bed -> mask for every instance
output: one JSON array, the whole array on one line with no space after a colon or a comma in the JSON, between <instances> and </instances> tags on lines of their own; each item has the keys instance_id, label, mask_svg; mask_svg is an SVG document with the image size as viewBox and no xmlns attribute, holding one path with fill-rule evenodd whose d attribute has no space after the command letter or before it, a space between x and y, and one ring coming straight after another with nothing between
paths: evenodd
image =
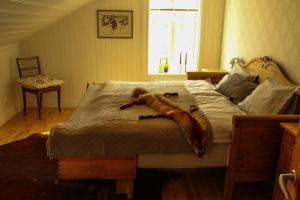
<instances>
[{"instance_id":1,"label":"bed","mask_svg":"<svg viewBox=\"0 0 300 200\"><path fill-rule=\"evenodd\" d=\"M59 124L51 130L47 146L49 157L59 159L58 177L62 179L117 179L117 193L127 193L128 198L132 198L133 190L133 181L137 167L146 168L188 168L211 167L228 167L224 199L231 199L234 182L243 181L266 180L271 179L275 169L281 137L281 132L278 126L278 122L299 120L296 116L281 115L271 116L248 116L225 97L214 90L214 86L227 72L196 72L188 74L188 81L181 82L143 83L138 83L139 86L147 87L151 90L160 92L180 90L179 85L183 86L193 97L194 101L210 122L214 134L211 147L201 160L188 145L184 137L172 121L164 120L161 126L161 119L155 122L139 122L136 130L137 113L150 114L154 112L144 107L140 107L125 113L115 113L107 100L99 101L103 96L113 93L118 94L114 100L117 105L129 98L131 89L136 87L137 83L127 82L110 82L102 84L96 84L90 87L74 113L66 124ZM265 57L252 60L244 67L259 74L258 83L270 76L284 84L294 86L283 74L275 63ZM105 126L104 132L110 132L109 137L97 140L98 128ZM139 130L146 126L151 130L145 133L147 137L131 140L130 134L134 133L132 138L139 138ZM80 123L89 125L98 120L99 124L91 129L79 128L74 131L74 127L81 126ZM100 107L112 109L101 112L113 114L109 116L102 116L100 112L95 112ZM102 121L103 117L111 118L109 127ZM121 133L121 136L109 131L113 129ZM179 100L178 105L187 106ZM88 133L91 137L85 137L84 133ZM105 91L99 97L99 91ZM122 119L124 123L119 123L118 119ZM110 147L107 144L114 143L118 142ZM102 103L98 105L91 102L100 102ZM183 92L178 95L185 97ZM132 129L126 130L133 124ZM265 154L258 153L258 149ZM104 139L107 143L101 143ZM216 102L212 106L211 102ZM300 106L298 104L297 113ZM169 131L164 128L169 127ZM141 144L140 146L131 144ZM232 64L241 64L236 62ZM210 81L204 80L210 78Z\"/></svg>"}]
</instances>

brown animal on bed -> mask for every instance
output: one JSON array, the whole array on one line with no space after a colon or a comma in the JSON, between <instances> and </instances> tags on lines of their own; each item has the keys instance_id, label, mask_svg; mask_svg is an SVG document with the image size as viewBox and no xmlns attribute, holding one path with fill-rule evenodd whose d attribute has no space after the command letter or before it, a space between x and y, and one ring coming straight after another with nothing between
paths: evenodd
<instances>
[{"instance_id":1,"label":"brown animal on bed","mask_svg":"<svg viewBox=\"0 0 300 200\"><path fill-rule=\"evenodd\" d=\"M146 105L161 114L150 116L141 116L140 119L157 118L165 118L173 120L178 123L181 128L185 133L188 143L191 145L198 156L202 157L206 141L205 137L205 133L206 127L198 120L192 116L190 112L183 109L176 105L165 97L173 96L177 96L177 93L167 93L163 94L150 93L146 90L142 88L136 88L133 92L132 98L135 98L128 103L120 107L121 110L130 107L134 105ZM191 107L192 111L195 111L195 107Z\"/></svg>"}]
</instances>

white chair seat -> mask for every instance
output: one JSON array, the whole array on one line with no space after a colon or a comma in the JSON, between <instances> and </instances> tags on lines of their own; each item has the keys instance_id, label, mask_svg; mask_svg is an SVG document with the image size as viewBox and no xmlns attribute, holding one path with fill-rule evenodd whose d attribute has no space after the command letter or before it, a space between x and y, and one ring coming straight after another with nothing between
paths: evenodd
<instances>
[{"instance_id":1,"label":"white chair seat","mask_svg":"<svg viewBox=\"0 0 300 200\"><path fill-rule=\"evenodd\" d=\"M37 76L22 78L18 79L17 82L23 86L23 87L31 89L42 89L51 87L56 86L62 85L65 82L62 80L60 80L53 77L49 77L45 75L35 75Z\"/></svg>"}]
</instances>

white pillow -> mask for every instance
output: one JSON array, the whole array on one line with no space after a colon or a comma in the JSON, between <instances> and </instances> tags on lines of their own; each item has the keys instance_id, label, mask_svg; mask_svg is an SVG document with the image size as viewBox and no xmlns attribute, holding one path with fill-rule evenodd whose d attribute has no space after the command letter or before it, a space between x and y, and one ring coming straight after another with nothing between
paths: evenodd
<instances>
[{"instance_id":1,"label":"white pillow","mask_svg":"<svg viewBox=\"0 0 300 200\"><path fill-rule=\"evenodd\" d=\"M258 75L255 73L244 68L237 65L235 65L230 72L230 75L237 74L238 74L243 77L248 81L255 82L256 79Z\"/></svg>"},{"instance_id":2,"label":"white pillow","mask_svg":"<svg viewBox=\"0 0 300 200\"><path fill-rule=\"evenodd\" d=\"M272 80L266 80L260 84L245 100L238 104L242 110L249 114L278 114L283 113L289 104L292 97L295 92L295 88L283 85Z\"/></svg>"},{"instance_id":3,"label":"white pillow","mask_svg":"<svg viewBox=\"0 0 300 200\"><path fill-rule=\"evenodd\" d=\"M237 65L236 65L231 69L230 73L225 75L219 82L216 86L216 88L219 88L221 84L228 80L232 76L235 74L237 74L241 76L246 81L255 82L256 79L258 75L255 73L248 70Z\"/></svg>"},{"instance_id":4,"label":"white pillow","mask_svg":"<svg viewBox=\"0 0 300 200\"><path fill-rule=\"evenodd\" d=\"M220 86L221 85L228 80L229 76L227 73L218 83L216 86L216 88L219 88Z\"/></svg>"}]
</instances>

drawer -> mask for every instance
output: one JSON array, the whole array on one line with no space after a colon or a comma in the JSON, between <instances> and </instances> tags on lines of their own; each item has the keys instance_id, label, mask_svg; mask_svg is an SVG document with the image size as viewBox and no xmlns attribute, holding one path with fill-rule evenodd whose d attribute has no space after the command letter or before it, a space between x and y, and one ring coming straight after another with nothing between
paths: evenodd
<instances>
[{"instance_id":1,"label":"drawer","mask_svg":"<svg viewBox=\"0 0 300 200\"><path fill-rule=\"evenodd\" d=\"M69 158L59 159L58 172L58 177L62 179L110 179L131 178L135 178L136 174L136 157L134 156L93 156L89 157Z\"/></svg>"}]
</instances>

